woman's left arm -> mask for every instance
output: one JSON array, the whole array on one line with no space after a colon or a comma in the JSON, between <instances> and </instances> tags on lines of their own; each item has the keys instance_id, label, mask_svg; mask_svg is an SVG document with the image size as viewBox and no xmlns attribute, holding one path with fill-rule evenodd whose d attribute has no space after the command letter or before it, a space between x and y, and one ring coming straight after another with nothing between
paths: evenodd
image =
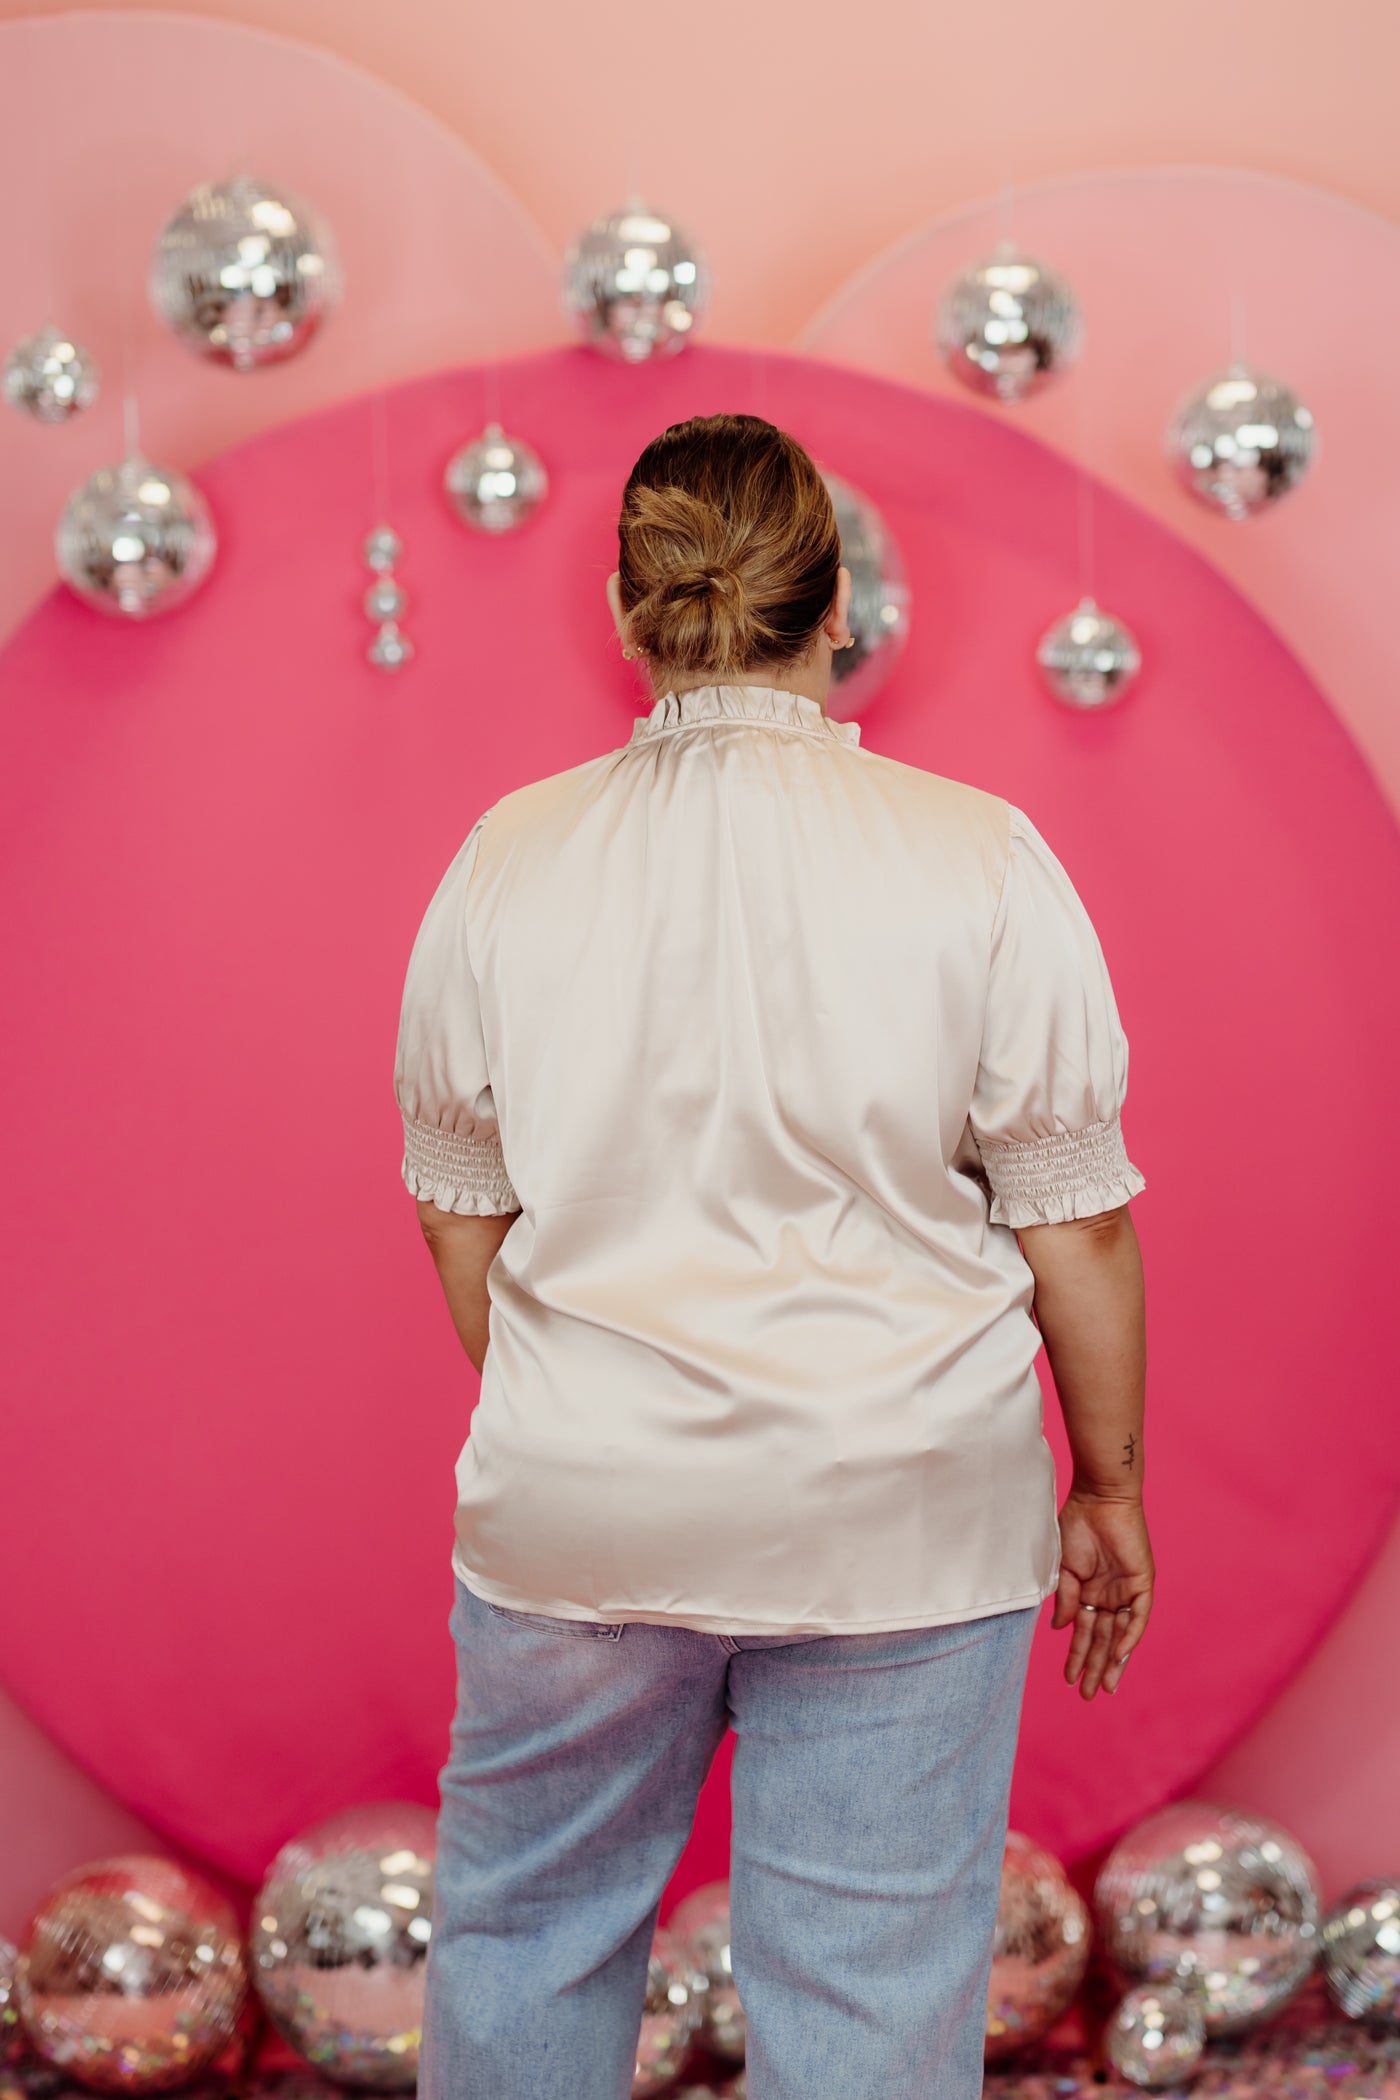
<instances>
[{"instance_id":1,"label":"woman's left arm","mask_svg":"<svg viewBox=\"0 0 1400 2100\"><path fill-rule=\"evenodd\" d=\"M453 1323L462 1345L478 1373L482 1371L489 1338L489 1296L486 1277L494 1257L519 1211L487 1215L448 1213L430 1201L420 1200L417 1205L420 1226L438 1272Z\"/></svg>"}]
</instances>

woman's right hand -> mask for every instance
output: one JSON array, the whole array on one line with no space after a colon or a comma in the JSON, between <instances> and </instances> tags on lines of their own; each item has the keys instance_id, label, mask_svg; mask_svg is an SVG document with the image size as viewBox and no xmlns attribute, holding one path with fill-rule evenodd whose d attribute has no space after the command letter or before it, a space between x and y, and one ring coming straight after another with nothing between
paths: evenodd
<instances>
[{"instance_id":1,"label":"woman's right hand","mask_svg":"<svg viewBox=\"0 0 1400 2100\"><path fill-rule=\"evenodd\" d=\"M1128 1658L1141 1639L1151 1612L1155 1566L1140 1498L1115 1497L1072 1486L1059 1513L1061 1564L1052 1627L1074 1626L1064 1667L1066 1680L1072 1687L1078 1679L1082 1697L1091 1699L1099 1689L1115 1693Z\"/></svg>"}]
</instances>

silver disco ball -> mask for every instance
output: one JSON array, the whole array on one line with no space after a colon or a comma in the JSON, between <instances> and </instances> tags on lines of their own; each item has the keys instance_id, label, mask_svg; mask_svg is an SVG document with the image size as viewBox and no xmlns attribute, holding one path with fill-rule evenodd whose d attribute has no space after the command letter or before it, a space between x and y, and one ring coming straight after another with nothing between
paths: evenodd
<instances>
[{"instance_id":1,"label":"silver disco ball","mask_svg":"<svg viewBox=\"0 0 1400 2100\"><path fill-rule=\"evenodd\" d=\"M1363 1882L1349 1890L1328 1913L1321 1930L1321 1959L1328 1995L1348 2018L1400 2028L1400 1876Z\"/></svg>"},{"instance_id":2,"label":"silver disco ball","mask_svg":"<svg viewBox=\"0 0 1400 2100\"><path fill-rule=\"evenodd\" d=\"M1175 2086L1190 2076L1201 2060L1205 2044L1205 2025L1197 1992L1177 1985L1138 1985L1123 1996L1104 2031L1104 2049L1111 2067L1128 2083L1151 2090Z\"/></svg>"},{"instance_id":3,"label":"silver disco ball","mask_svg":"<svg viewBox=\"0 0 1400 2100\"><path fill-rule=\"evenodd\" d=\"M624 208L596 217L576 238L566 253L560 303L584 343L622 362L635 363L672 355L683 349L709 302L710 283L707 262L698 247L676 223L635 198Z\"/></svg>"},{"instance_id":4,"label":"silver disco ball","mask_svg":"<svg viewBox=\"0 0 1400 2100\"><path fill-rule=\"evenodd\" d=\"M184 2085L218 2058L235 2036L246 1993L246 1974L237 1920L229 1903L203 1879L161 1856L125 1855L90 1864L65 1875L45 1896L26 1929L18 1956L15 1990L23 2026L38 2055L80 2084L107 2093L150 2094Z\"/></svg>"},{"instance_id":5,"label":"silver disco ball","mask_svg":"<svg viewBox=\"0 0 1400 2100\"><path fill-rule=\"evenodd\" d=\"M1310 410L1281 382L1239 362L1191 391L1177 406L1166 431L1165 450L1179 480L1192 495L1232 521L1241 522L1276 502L1299 483L1314 458L1318 439Z\"/></svg>"},{"instance_id":6,"label":"silver disco ball","mask_svg":"<svg viewBox=\"0 0 1400 2100\"><path fill-rule=\"evenodd\" d=\"M687 2063L702 2022L705 1987L704 1978L692 1969L668 1930L656 1931L649 1957L645 2002L638 2043L635 2072L631 2090L632 2100L648 2100L673 2084Z\"/></svg>"},{"instance_id":7,"label":"silver disco ball","mask_svg":"<svg viewBox=\"0 0 1400 2100\"><path fill-rule=\"evenodd\" d=\"M44 424L63 423L85 411L98 398L100 373L94 357L57 326L48 324L16 343L5 360L0 388L8 405Z\"/></svg>"},{"instance_id":8,"label":"silver disco ball","mask_svg":"<svg viewBox=\"0 0 1400 2100\"><path fill-rule=\"evenodd\" d=\"M726 2062L743 2063L745 2052L745 2028L743 2012L734 1982L730 1946L729 1883L722 1880L701 1887L682 1900L670 1918L669 1931L692 1967L706 1978L701 2036L711 2053Z\"/></svg>"},{"instance_id":9,"label":"silver disco ball","mask_svg":"<svg viewBox=\"0 0 1400 2100\"><path fill-rule=\"evenodd\" d=\"M26 2041L20 2018L16 1989L17 1949L10 1941L0 1936L0 2071L21 2058L25 2053Z\"/></svg>"},{"instance_id":10,"label":"silver disco ball","mask_svg":"<svg viewBox=\"0 0 1400 2100\"><path fill-rule=\"evenodd\" d=\"M281 2034L304 2059L338 2084L405 2093L415 2088L421 2035L426 1959L431 1933L436 1820L430 1810L406 1803L361 1806L331 1817L281 1848L253 1905L250 1940L253 1981L266 2011Z\"/></svg>"},{"instance_id":11,"label":"silver disco ball","mask_svg":"<svg viewBox=\"0 0 1400 2100\"><path fill-rule=\"evenodd\" d=\"M1071 2004L1085 1974L1091 1947L1090 1913L1058 1860L1018 1831L1007 1831L988 1997L985 2058L996 2063L1047 2034Z\"/></svg>"},{"instance_id":12,"label":"silver disco ball","mask_svg":"<svg viewBox=\"0 0 1400 2100\"><path fill-rule=\"evenodd\" d=\"M205 183L193 190L159 235L150 268L149 293L154 311L182 342L200 355L244 372L290 357L303 348L337 305L344 289L338 255L328 228L312 207L280 186L245 173L227 181Z\"/></svg>"},{"instance_id":13,"label":"silver disco ball","mask_svg":"<svg viewBox=\"0 0 1400 2100\"><path fill-rule=\"evenodd\" d=\"M1077 302L1068 284L1046 265L1021 253L1012 242L1002 242L995 253L966 267L945 290L936 306L935 337L938 351L956 377L975 391L1014 403L1034 392L1074 361L1082 346L1082 327Z\"/></svg>"},{"instance_id":14,"label":"silver disco ball","mask_svg":"<svg viewBox=\"0 0 1400 2100\"><path fill-rule=\"evenodd\" d=\"M548 474L538 455L524 440L507 434L498 422L491 422L481 435L460 449L449 461L444 474L444 489L459 519L477 529L494 535L516 529L532 515L548 492Z\"/></svg>"},{"instance_id":15,"label":"silver disco ball","mask_svg":"<svg viewBox=\"0 0 1400 2100\"><path fill-rule=\"evenodd\" d=\"M1094 1887L1094 1909L1106 1953L1128 1984L1181 1981L1198 1989L1208 2035L1237 2033L1267 2018L1291 1998L1308 1975L1318 1950L1320 1907L1316 1873L1305 1852L1287 1832L1267 1820L1228 1806L1188 1799L1151 1814L1123 1837L1105 1860Z\"/></svg>"},{"instance_id":16,"label":"silver disco ball","mask_svg":"<svg viewBox=\"0 0 1400 2100\"><path fill-rule=\"evenodd\" d=\"M104 612L143 620L184 604L204 579L214 559L218 539L209 509L198 489L183 475L134 455L113 466L99 468L69 499L56 530L55 547L60 575L81 598Z\"/></svg>"},{"instance_id":17,"label":"silver disco ball","mask_svg":"<svg viewBox=\"0 0 1400 2100\"><path fill-rule=\"evenodd\" d=\"M1057 698L1081 709L1097 709L1118 700L1135 678L1141 666L1140 649L1125 624L1100 609L1091 597L1086 596L1074 610L1052 625L1038 643L1036 659L1047 687Z\"/></svg>"},{"instance_id":18,"label":"silver disco ball","mask_svg":"<svg viewBox=\"0 0 1400 2100\"><path fill-rule=\"evenodd\" d=\"M835 509L843 564L851 572L852 584L848 622L855 646L834 651L831 664L832 680L826 709L833 719L846 719L860 713L886 682L907 639L910 598L900 551L877 508L868 498L838 476L822 474Z\"/></svg>"}]
</instances>

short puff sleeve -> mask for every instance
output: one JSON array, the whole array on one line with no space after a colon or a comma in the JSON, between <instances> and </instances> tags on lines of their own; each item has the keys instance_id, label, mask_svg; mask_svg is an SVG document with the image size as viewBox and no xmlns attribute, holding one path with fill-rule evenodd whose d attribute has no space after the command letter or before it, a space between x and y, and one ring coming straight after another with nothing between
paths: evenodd
<instances>
[{"instance_id":1,"label":"short puff sleeve","mask_svg":"<svg viewBox=\"0 0 1400 2100\"><path fill-rule=\"evenodd\" d=\"M1018 1228L1085 1217L1121 1206L1146 1186L1145 1176L1127 1158L1120 1119L1127 1089L1128 1047L1098 935L1066 871L1024 812L1010 804L1008 859L993 925L990 982L970 1122L991 1191L991 1222Z\"/></svg>"},{"instance_id":2,"label":"short puff sleeve","mask_svg":"<svg viewBox=\"0 0 1400 2100\"><path fill-rule=\"evenodd\" d=\"M487 814L479 818L441 880L420 925L407 966L396 1049L394 1083L404 1131L403 1180L413 1196L456 1214L506 1214L522 1208L505 1166L496 1103L487 1066L478 987L467 949L467 892Z\"/></svg>"}]
</instances>

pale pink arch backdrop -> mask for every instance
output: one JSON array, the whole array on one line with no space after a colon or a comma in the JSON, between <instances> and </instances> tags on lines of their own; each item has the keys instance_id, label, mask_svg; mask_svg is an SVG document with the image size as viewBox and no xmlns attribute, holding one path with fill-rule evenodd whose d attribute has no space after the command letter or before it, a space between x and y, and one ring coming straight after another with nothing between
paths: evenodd
<instances>
[{"instance_id":1,"label":"pale pink arch backdrop","mask_svg":"<svg viewBox=\"0 0 1400 2100\"><path fill-rule=\"evenodd\" d=\"M195 464L233 438L385 377L558 336L550 248L637 161L704 230L723 263L713 328L781 341L856 262L925 215L1000 177L1141 154L1247 159L1393 210L1396 167L1369 144L1385 130L1364 120L1369 97L1384 92L1381 52L1397 25L1373 8L1345 8L1368 33L1347 40L1295 7L1242 5L1223 20L1192 5L1176 11L1170 48L1136 70L1123 11L1072 4L1052 35L1029 6L998 16L1001 67L982 64L978 20L936 25L941 67L924 67L917 91L928 122L898 126L886 98L848 94L851 72L883 49L920 55L935 32L927 11L887 4L833 86L822 71L821 42L785 0L748 27L746 49L778 43L808 123L774 125L765 70L721 65L730 24L722 7L702 48L684 31L693 92L721 73L733 130L745 137L751 194L712 148L713 129L647 117L630 128L594 122L601 88L642 62L618 24L583 53L568 47L581 26L561 12L551 40L558 75L516 64L522 16L473 17L471 64L453 64L466 18L435 5L392 20L366 6L284 7L274 20L372 66L379 81L323 52L182 14L104 12L0 26L1 168L33 173L35 79L65 116L43 139L54 171L30 220L39 274L54 268L115 377L122 291L173 191L211 168L194 146L229 157L262 143L332 208L338 231L384 293L353 304L311 357L248 385L202 369L140 322L137 369L154 401L146 426ZM1220 1769L1220 1781L1287 1815L1315 1847L1334 1881L1375 1863L1393 1791L1378 1784L1386 1747L1400 1737L1400 1706L1367 1665L1385 1647L1400 1594L1400 1539L1395 1540L1295 1685ZM60 1866L131 1836L131 1826L12 1709L0 1716L5 1924ZM116 447L115 398L73 432L31 433L6 417L0 447L9 485L34 491L6 570L12 614L42 586L49 510L77 474ZM1288 630L1288 612L1322 606L1339 630L1359 615L1358 650L1327 659L1331 696L1384 776L1383 722L1356 667L1376 660L1371 598L1340 572L1271 606L1268 542L1261 533L1253 594L1318 672L1311 635ZM1171 352L1170 327L1197 328L1201 246L1169 242L1142 276L1170 325L1150 349ZM1296 195L1272 235L1303 281L1324 262L1304 235L1341 224L1340 200ZM1334 280L1343 311L1349 283L1393 286L1392 227L1354 222ZM1379 525L1383 492L1351 451L1351 480L1337 481L1332 446L1329 525ZM469 151L385 85L407 87L459 127L536 212L541 238ZM993 100L1019 95L1018 166L988 156ZM664 71L681 23L649 23L647 63ZM1299 577L1328 543L1297 506ZM1242 112L1235 85L1249 56L1270 93ZM478 272L485 254L510 294L483 308ZM1098 89L1077 105L1056 90L1058 64ZM1205 34L1222 65L1201 72L1194 57ZM863 284L835 308L859 326ZM885 88L912 94L918 68L910 63ZM38 316L5 305L7 337ZM444 247L463 261L454 275L431 268ZM1099 214L1120 183L1083 192ZM970 74L986 83L988 106L963 91ZM374 147L346 164L347 135ZM27 273L17 266L5 278L7 302ZM1389 563L1388 540L1357 560ZM834 122L850 151L827 150ZM216 11L258 19L253 5Z\"/></svg>"}]
</instances>

